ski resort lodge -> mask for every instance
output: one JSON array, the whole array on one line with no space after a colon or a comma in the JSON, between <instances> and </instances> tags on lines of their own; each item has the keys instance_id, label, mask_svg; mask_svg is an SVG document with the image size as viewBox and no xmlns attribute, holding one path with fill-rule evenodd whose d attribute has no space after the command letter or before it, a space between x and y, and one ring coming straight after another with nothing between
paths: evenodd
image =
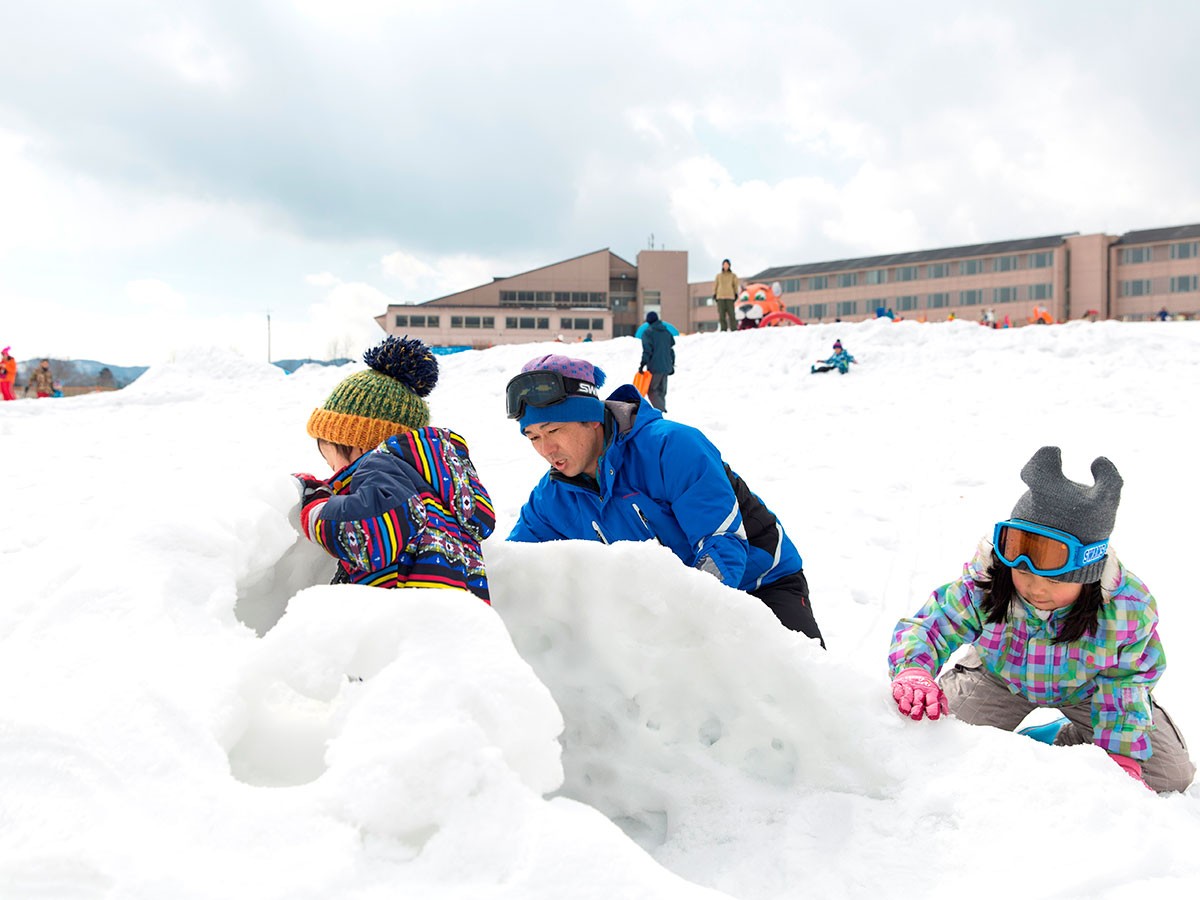
<instances>
[{"instance_id":1,"label":"ski resort lodge","mask_svg":"<svg viewBox=\"0 0 1200 900\"><path fill-rule=\"evenodd\" d=\"M786 310L806 322L860 321L888 309L898 318L940 321L952 316L979 321L985 310L994 310L996 320L1023 326L1041 309L1058 322L1084 318L1137 321L1153 319L1165 309L1170 316L1200 317L1200 224L1128 232L1120 236L1074 233L867 257L772 267L754 274L739 272L743 284L778 284ZM417 304L392 304L376 320L388 334L417 336L431 346L481 348L495 345L560 339L572 343L590 334L596 340L633 334L651 309L685 333L717 330L712 281L687 283L687 251L642 250L632 264L606 248Z\"/></svg>"}]
</instances>

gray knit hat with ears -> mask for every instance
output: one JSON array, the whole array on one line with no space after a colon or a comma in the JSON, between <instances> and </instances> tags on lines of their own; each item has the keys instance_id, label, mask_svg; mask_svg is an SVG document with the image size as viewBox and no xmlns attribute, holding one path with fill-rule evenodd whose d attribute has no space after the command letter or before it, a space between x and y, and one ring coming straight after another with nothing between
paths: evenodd
<instances>
[{"instance_id":1,"label":"gray knit hat with ears","mask_svg":"<svg viewBox=\"0 0 1200 900\"><path fill-rule=\"evenodd\" d=\"M1063 474L1061 451L1059 447L1047 446L1039 449L1023 467L1021 477L1029 489L1017 502L1012 511L1012 517L1067 532L1086 544L1108 539L1114 526L1123 480L1113 463L1105 457L1097 457L1090 466L1094 484L1086 486L1067 479ZM1075 583L1087 583L1099 580L1104 566L1104 558L1081 568L1055 576L1054 580Z\"/></svg>"}]
</instances>

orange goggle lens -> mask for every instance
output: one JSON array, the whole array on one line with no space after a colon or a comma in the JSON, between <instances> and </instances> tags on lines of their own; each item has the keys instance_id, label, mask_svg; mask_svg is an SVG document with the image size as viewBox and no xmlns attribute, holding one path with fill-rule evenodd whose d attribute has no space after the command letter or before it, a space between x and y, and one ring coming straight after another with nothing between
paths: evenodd
<instances>
[{"instance_id":1,"label":"orange goggle lens","mask_svg":"<svg viewBox=\"0 0 1200 900\"><path fill-rule=\"evenodd\" d=\"M1005 527L1000 530L1000 538L997 545L1002 560L1016 562L1022 555L1027 559L1032 567L1037 570L1055 570L1067 567L1071 559L1071 549L1065 542L1048 536L1021 530L1011 527Z\"/></svg>"}]
</instances>

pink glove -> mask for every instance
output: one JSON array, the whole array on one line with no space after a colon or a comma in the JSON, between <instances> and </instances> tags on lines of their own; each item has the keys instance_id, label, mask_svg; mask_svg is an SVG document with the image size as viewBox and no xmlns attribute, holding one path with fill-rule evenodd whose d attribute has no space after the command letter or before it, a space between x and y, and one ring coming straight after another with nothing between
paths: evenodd
<instances>
[{"instance_id":1,"label":"pink glove","mask_svg":"<svg viewBox=\"0 0 1200 900\"><path fill-rule=\"evenodd\" d=\"M936 720L948 712L948 702L943 692L931 676L923 669L914 667L900 671L892 681L892 693L900 711L914 720L919 720L927 715L930 720Z\"/></svg>"},{"instance_id":2,"label":"pink glove","mask_svg":"<svg viewBox=\"0 0 1200 900\"><path fill-rule=\"evenodd\" d=\"M1152 790L1145 782L1143 777L1141 764L1133 758L1109 752L1109 757L1131 777L1135 779L1148 789Z\"/></svg>"}]
</instances>

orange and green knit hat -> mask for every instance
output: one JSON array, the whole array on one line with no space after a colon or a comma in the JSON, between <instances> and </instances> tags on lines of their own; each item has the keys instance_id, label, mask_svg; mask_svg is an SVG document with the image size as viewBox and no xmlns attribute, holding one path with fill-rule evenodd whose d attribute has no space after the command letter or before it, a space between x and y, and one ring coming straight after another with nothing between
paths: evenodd
<instances>
[{"instance_id":1,"label":"orange and green knit hat","mask_svg":"<svg viewBox=\"0 0 1200 900\"><path fill-rule=\"evenodd\" d=\"M369 368L353 374L337 385L321 408L314 410L307 424L309 436L334 443L366 450L373 449L390 436L424 427L430 423L430 411L424 399L436 385L439 371L436 356L419 340L389 336L379 345L365 352L363 358Z\"/></svg>"}]
</instances>

